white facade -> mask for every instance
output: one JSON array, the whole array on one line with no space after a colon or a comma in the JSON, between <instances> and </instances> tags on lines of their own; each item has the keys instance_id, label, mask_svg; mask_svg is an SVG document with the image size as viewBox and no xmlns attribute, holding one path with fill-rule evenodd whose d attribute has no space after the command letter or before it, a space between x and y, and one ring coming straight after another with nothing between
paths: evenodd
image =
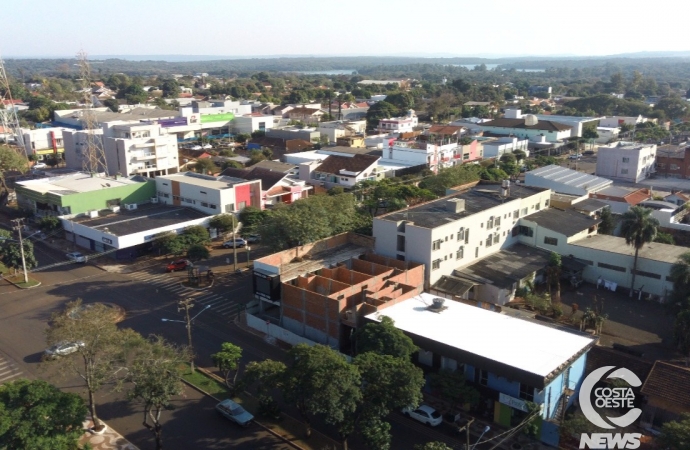
<instances>
[{"instance_id":1,"label":"white facade","mask_svg":"<svg viewBox=\"0 0 690 450\"><path fill-rule=\"evenodd\" d=\"M118 124L111 122L103 125L103 141L107 164L107 170L109 174L119 173L125 176L138 174L150 177L158 175L163 175L177 172L179 168L177 139L174 134L170 134L158 124Z\"/></svg>"},{"instance_id":2,"label":"white facade","mask_svg":"<svg viewBox=\"0 0 690 450\"><path fill-rule=\"evenodd\" d=\"M64 149L63 130L68 130L60 127L52 127L50 128L28 129L22 128L21 132L25 147L28 155L36 154L41 160L46 155L54 153L62 153Z\"/></svg>"},{"instance_id":3,"label":"white facade","mask_svg":"<svg viewBox=\"0 0 690 450\"><path fill-rule=\"evenodd\" d=\"M596 170L596 174L599 176L633 182L636 183L650 176L655 170L656 151L657 147L655 144L649 145L620 141L607 146L602 146L598 147L598 152Z\"/></svg>"},{"instance_id":4,"label":"white facade","mask_svg":"<svg viewBox=\"0 0 690 450\"><path fill-rule=\"evenodd\" d=\"M598 177L556 165L548 165L525 173L525 185L550 189L555 192L564 194L580 196L587 195L601 190L612 185L612 181L607 179Z\"/></svg>"},{"instance_id":5,"label":"white facade","mask_svg":"<svg viewBox=\"0 0 690 450\"><path fill-rule=\"evenodd\" d=\"M511 231L520 218L548 207L551 191L522 187L524 198L514 197L501 201L490 202L493 206L465 215L461 218L445 222L432 227L415 224L415 208L410 208L408 214L409 220L405 220L405 213L396 213L373 218L373 235L376 239L375 249L376 253L385 256L423 263L427 269L425 274L427 287L432 285L442 277L452 274L455 269L469 265L486 256L519 242L519 237L512 235ZM443 215L443 207L453 216L457 203L453 199L462 199L466 195L469 205L471 196L481 197L486 195L478 191L442 198L426 204L438 205L436 214Z\"/></svg>"},{"instance_id":6,"label":"white facade","mask_svg":"<svg viewBox=\"0 0 690 450\"><path fill-rule=\"evenodd\" d=\"M640 115L638 116L614 116L601 118L599 124L600 127L617 128L624 124L634 126L637 124L646 122L648 120Z\"/></svg>"},{"instance_id":7,"label":"white facade","mask_svg":"<svg viewBox=\"0 0 690 450\"><path fill-rule=\"evenodd\" d=\"M386 133L401 133L414 131L414 129L418 124L418 119L414 111L410 109L405 117L392 118L384 119L380 119L377 129L379 132Z\"/></svg>"},{"instance_id":8,"label":"white facade","mask_svg":"<svg viewBox=\"0 0 690 450\"><path fill-rule=\"evenodd\" d=\"M597 127L597 132L599 136L595 141L597 143L601 143L605 144L617 139L620 132L620 128L616 127L615 128L609 127L603 127L599 126L601 127Z\"/></svg>"},{"instance_id":9,"label":"white facade","mask_svg":"<svg viewBox=\"0 0 690 450\"><path fill-rule=\"evenodd\" d=\"M244 116L238 116L233 119L232 124L233 132L239 134L239 133L250 134L256 131L265 131L274 127L274 116L270 115L255 116L253 115L246 115Z\"/></svg>"},{"instance_id":10,"label":"white facade","mask_svg":"<svg viewBox=\"0 0 690 450\"><path fill-rule=\"evenodd\" d=\"M319 123L318 130L322 136L327 136L329 141L331 144L336 142L338 138L355 134L365 133L366 123L365 119L360 121L332 121Z\"/></svg>"},{"instance_id":11,"label":"white facade","mask_svg":"<svg viewBox=\"0 0 690 450\"><path fill-rule=\"evenodd\" d=\"M521 150L525 152L527 156L529 156L528 145L528 139L520 139L516 137L503 137L501 138L478 138L478 141L483 145L483 158L499 158L506 153L511 153L516 150Z\"/></svg>"}]
</instances>

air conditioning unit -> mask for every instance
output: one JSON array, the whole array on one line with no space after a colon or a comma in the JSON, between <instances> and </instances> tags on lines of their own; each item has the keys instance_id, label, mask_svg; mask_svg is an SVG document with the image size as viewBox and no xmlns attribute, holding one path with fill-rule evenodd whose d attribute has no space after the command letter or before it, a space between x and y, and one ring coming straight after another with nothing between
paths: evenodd
<instances>
[{"instance_id":1,"label":"air conditioning unit","mask_svg":"<svg viewBox=\"0 0 690 450\"><path fill-rule=\"evenodd\" d=\"M152 204L157 204L159 201L158 197L152 197L150 200Z\"/></svg>"},{"instance_id":2,"label":"air conditioning unit","mask_svg":"<svg viewBox=\"0 0 690 450\"><path fill-rule=\"evenodd\" d=\"M137 204L126 204L124 205L126 210L136 210L137 208Z\"/></svg>"},{"instance_id":3,"label":"air conditioning unit","mask_svg":"<svg viewBox=\"0 0 690 450\"><path fill-rule=\"evenodd\" d=\"M110 210L115 213L119 213L120 211L120 206L118 205L114 205L110 207Z\"/></svg>"},{"instance_id":4,"label":"air conditioning unit","mask_svg":"<svg viewBox=\"0 0 690 450\"><path fill-rule=\"evenodd\" d=\"M87 212L90 218L97 218L99 215L98 210L92 210Z\"/></svg>"}]
</instances>

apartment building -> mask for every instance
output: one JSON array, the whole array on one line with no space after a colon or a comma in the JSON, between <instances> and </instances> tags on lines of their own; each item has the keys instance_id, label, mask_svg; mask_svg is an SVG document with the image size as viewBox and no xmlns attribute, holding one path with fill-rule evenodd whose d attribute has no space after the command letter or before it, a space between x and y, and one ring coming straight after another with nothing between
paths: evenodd
<instances>
[{"instance_id":1,"label":"apartment building","mask_svg":"<svg viewBox=\"0 0 690 450\"><path fill-rule=\"evenodd\" d=\"M621 180L636 183L647 178L656 171L655 167L656 161L657 146L654 144L643 144L631 142L619 141L606 146L602 146L598 147L598 152L596 170L596 175L603 177Z\"/></svg>"}]
</instances>

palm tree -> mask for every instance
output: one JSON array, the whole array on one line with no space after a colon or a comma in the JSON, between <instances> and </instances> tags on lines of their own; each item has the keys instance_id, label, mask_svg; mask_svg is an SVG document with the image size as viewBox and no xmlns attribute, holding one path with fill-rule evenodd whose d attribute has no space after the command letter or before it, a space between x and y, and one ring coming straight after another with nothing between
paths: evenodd
<instances>
[{"instance_id":1,"label":"palm tree","mask_svg":"<svg viewBox=\"0 0 690 450\"><path fill-rule=\"evenodd\" d=\"M632 281L630 291L630 297L633 296L634 285L636 276L638 257L639 250L647 243L652 242L656 235L659 224L658 220L651 216L652 209L635 206L622 215L621 226L621 234L625 239L627 244L634 246L635 250L632 274Z\"/></svg>"},{"instance_id":2,"label":"palm tree","mask_svg":"<svg viewBox=\"0 0 690 450\"><path fill-rule=\"evenodd\" d=\"M690 293L690 252L686 252L680 256L677 262L670 268L670 278L674 284L673 290L671 294L672 301L676 306L680 306L682 309L686 309L688 305L688 296Z\"/></svg>"}]
</instances>

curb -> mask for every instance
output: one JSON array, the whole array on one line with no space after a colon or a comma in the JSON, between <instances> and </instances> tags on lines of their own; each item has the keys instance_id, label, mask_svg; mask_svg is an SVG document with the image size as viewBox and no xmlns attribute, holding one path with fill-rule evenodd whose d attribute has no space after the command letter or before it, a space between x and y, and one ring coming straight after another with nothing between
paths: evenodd
<instances>
[{"instance_id":1,"label":"curb","mask_svg":"<svg viewBox=\"0 0 690 450\"><path fill-rule=\"evenodd\" d=\"M292 447L298 450L307 450L303 447L302 447L281 435L277 433L268 427L264 425L255 418L253 421L263 429L281 440ZM187 385L218 402L222 401L216 397L193 384L187 381L180 377L181 380ZM197 367L196 369L215 380L218 381L218 377L206 370L202 368Z\"/></svg>"},{"instance_id":2,"label":"curb","mask_svg":"<svg viewBox=\"0 0 690 450\"><path fill-rule=\"evenodd\" d=\"M38 282L36 285L25 287L20 286L17 284L8 279L3 277L2 279L13 285L15 287L19 289L23 289L26 290L36 288L41 286L42 284L42 282Z\"/></svg>"}]
</instances>

